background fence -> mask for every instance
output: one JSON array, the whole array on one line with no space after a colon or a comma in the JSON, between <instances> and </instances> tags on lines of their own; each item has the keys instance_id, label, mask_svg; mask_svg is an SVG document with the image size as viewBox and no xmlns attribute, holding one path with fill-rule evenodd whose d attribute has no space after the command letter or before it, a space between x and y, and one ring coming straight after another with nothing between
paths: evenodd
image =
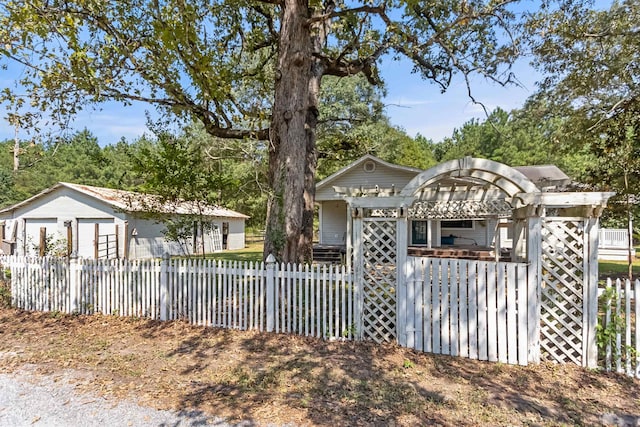
<instances>
[{"instance_id":1,"label":"background fence","mask_svg":"<svg viewBox=\"0 0 640 427\"><path fill-rule=\"evenodd\" d=\"M598 341L601 346L601 364L606 370L620 372L640 379L640 280L635 280L634 284L628 279L623 281L618 279L614 282L607 278L606 285L601 297L601 318L598 325Z\"/></svg>"}]
</instances>

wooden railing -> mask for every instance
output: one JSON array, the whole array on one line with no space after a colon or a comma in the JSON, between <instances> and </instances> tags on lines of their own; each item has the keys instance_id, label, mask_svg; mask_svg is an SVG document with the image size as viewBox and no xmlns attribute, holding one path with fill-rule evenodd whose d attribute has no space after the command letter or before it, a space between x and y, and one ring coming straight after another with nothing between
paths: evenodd
<instances>
[{"instance_id":1,"label":"wooden railing","mask_svg":"<svg viewBox=\"0 0 640 427\"><path fill-rule=\"evenodd\" d=\"M624 229L599 229L599 248L619 248L623 249L628 247L628 230Z\"/></svg>"}]
</instances>

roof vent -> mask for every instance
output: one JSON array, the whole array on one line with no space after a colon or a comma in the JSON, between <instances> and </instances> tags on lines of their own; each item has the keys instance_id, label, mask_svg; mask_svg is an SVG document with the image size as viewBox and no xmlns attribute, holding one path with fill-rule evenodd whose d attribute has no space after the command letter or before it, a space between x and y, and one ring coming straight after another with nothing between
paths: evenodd
<instances>
[{"instance_id":1,"label":"roof vent","mask_svg":"<svg viewBox=\"0 0 640 427\"><path fill-rule=\"evenodd\" d=\"M363 170L368 173L370 173L374 172L376 168L376 163L370 159L363 164Z\"/></svg>"}]
</instances>

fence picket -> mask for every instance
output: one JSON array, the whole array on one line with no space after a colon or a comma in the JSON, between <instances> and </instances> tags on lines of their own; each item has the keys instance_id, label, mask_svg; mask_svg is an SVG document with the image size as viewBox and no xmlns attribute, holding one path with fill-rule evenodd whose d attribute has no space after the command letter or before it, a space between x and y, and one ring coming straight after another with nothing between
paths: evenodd
<instances>
[{"instance_id":1,"label":"fence picket","mask_svg":"<svg viewBox=\"0 0 640 427\"><path fill-rule=\"evenodd\" d=\"M635 377L640 379L640 280L636 280L634 286L634 290L635 312L634 310L635 318L635 371Z\"/></svg>"},{"instance_id":2,"label":"fence picket","mask_svg":"<svg viewBox=\"0 0 640 427\"><path fill-rule=\"evenodd\" d=\"M632 375L632 365L631 363L633 355L631 351L632 348L631 335L632 328L631 323L631 281L627 279L625 282L625 290L624 294L625 304L625 351L625 373L630 376Z\"/></svg>"},{"instance_id":3,"label":"fence picket","mask_svg":"<svg viewBox=\"0 0 640 427\"><path fill-rule=\"evenodd\" d=\"M441 281L439 305L440 313L440 327L441 347L441 354L451 355L450 319L450 308L451 306L449 298L450 290L450 282L451 260L447 259L441 259Z\"/></svg>"},{"instance_id":4,"label":"fence picket","mask_svg":"<svg viewBox=\"0 0 640 427\"><path fill-rule=\"evenodd\" d=\"M506 276L506 284L505 288L506 296L506 334L505 341L507 356L506 362L510 364L518 364L518 345L517 340L518 324L517 320L518 316L516 301L517 270L517 265L510 263L507 265Z\"/></svg>"},{"instance_id":5,"label":"fence picket","mask_svg":"<svg viewBox=\"0 0 640 427\"><path fill-rule=\"evenodd\" d=\"M488 329L487 320L487 270L485 262L478 262L477 285L477 299L478 303L477 315L478 320L477 324L478 350L478 358L481 360L488 360L488 352L487 333Z\"/></svg>"},{"instance_id":6,"label":"fence picket","mask_svg":"<svg viewBox=\"0 0 640 427\"><path fill-rule=\"evenodd\" d=\"M431 324L432 310L431 302L432 298L432 280L428 280L426 279L435 277L433 273L433 259L426 259L422 271L421 277L423 284L422 307L423 351L428 352L432 352L432 343L433 337Z\"/></svg>"},{"instance_id":7,"label":"fence picket","mask_svg":"<svg viewBox=\"0 0 640 427\"><path fill-rule=\"evenodd\" d=\"M43 311L58 310L69 313L139 316L165 320L182 318L199 325L276 331L332 339L355 339L360 333L352 328L359 322L353 312L359 302L355 300L352 275L344 266L312 265L261 264L207 260L148 260L142 261L69 259L0 256L0 263L11 271L12 303L18 308ZM407 343L417 350L526 365L528 361L528 289L526 264L408 257L414 264L406 270L411 279L406 288L407 303L405 317ZM604 349L604 368L640 378L640 281L607 280L607 287L614 286L615 302L604 301L602 322L605 326L617 321L612 341Z\"/></svg>"},{"instance_id":8,"label":"fence picket","mask_svg":"<svg viewBox=\"0 0 640 427\"><path fill-rule=\"evenodd\" d=\"M506 291L505 265L496 263L497 269L497 286L496 293L497 303L496 312L497 324L497 336L493 337L497 340L497 360L502 363L507 363L508 358L507 345L507 315L506 300L507 296Z\"/></svg>"},{"instance_id":9,"label":"fence picket","mask_svg":"<svg viewBox=\"0 0 640 427\"><path fill-rule=\"evenodd\" d=\"M433 352L437 354L441 354L441 324L440 319L441 313L440 309L441 287L440 270L441 272L441 259L434 260L433 263L432 277L433 277L431 294L432 300L432 314L431 323Z\"/></svg>"},{"instance_id":10,"label":"fence picket","mask_svg":"<svg viewBox=\"0 0 640 427\"><path fill-rule=\"evenodd\" d=\"M616 339L615 342L617 351L616 354L616 372L622 373L622 367L620 354L622 349L622 335L620 329L617 328L615 335ZM616 300L615 312L615 316L618 317L621 315L621 281L618 277L615 284L616 294L618 297Z\"/></svg>"},{"instance_id":11,"label":"fence picket","mask_svg":"<svg viewBox=\"0 0 640 427\"><path fill-rule=\"evenodd\" d=\"M469 300L468 292L469 282L468 274L469 268L469 261L465 260L461 260L459 264L459 286L458 290L459 306L459 331L458 335L459 341L459 355L462 357L469 357L469 312L468 314Z\"/></svg>"},{"instance_id":12,"label":"fence picket","mask_svg":"<svg viewBox=\"0 0 640 427\"><path fill-rule=\"evenodd\" d=\"M450 322L450 354L457 357L460 353L459 348L459 286L460 281L459 270L459 261L454 259L450 261L451 280L449 282L450 312L449 310Z\"/></svg>"}]
</instances>

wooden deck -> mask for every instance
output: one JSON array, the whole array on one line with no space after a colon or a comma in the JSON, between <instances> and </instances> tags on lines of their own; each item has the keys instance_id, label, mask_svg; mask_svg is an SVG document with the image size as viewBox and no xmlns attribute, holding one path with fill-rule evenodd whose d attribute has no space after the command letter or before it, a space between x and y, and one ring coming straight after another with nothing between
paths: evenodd
<instances>
[{"instance_id":1,"label":"wooden deck","mask_svg":"<svg viewBox=\"0 0 640 427\"><path fill-rule=\"evenodd\" d=\"M496 261L496 258L494 248L476 245L456 245L454 246L444 246L431 248L412 246L408 247L408 255L413 256L448 258L487 261ZM509 256L502 255L499 261L509 261Z\"/></svg>"}]
</instances>

